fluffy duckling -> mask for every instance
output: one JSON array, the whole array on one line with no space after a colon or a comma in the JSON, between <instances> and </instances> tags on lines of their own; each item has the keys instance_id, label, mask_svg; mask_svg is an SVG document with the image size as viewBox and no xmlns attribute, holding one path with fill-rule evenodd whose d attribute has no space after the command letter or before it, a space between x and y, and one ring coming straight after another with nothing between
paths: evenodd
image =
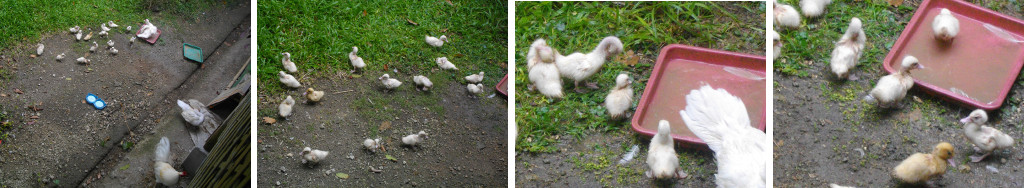
<instances>
[{"instance_id":1,"label":"fluffy duckling","mask_svg":"<svg viewBox=\"0 0 1024 188\"><path fill-rule=\"evenodd\" d=\"M631 86L632 82L632 78L626 74L619 74L616 78L616 86L610 91L605 100L604 105L608 111L609 115L614 119L624 117L625 113L632 105L632 99L634 94Z\"/></svg>"},{"instance_id":2,"label":"fluffy duckling","mask_svg":"<svg viewBox=\"0 0 1024 188\"><path fill-rule=\"evenodd\" d=\"M305 147L301 153L302 157L302 163L307 165L308 166L317 164L326 157L329 153L328 151L316 150L312 149L309 147Z\"/></svg>"},{"instance_id":3,"label":"fluffy duckling","mask_svg":"<svg viewBox=\"0 0 1024 188\"><path fill-rule=\"evenodd\" d=\"M822 15L826 6L830 4L832 0L801 0L800 4L801 10L802 11L804 16L809 17L816 17Z\"/></svg>"},{"instance_id":4,"label":"fluffy duckling","mask_svg":"<svg viewBox=\"0 0 1024 188\"><path fill-rule=\"evenodd\" d=\"M533 42L527 54L528 70L528 75L529 79L532 83L531 88L537 89L541 94L551 98L562 98L564 95L562 89L562 83L558 67L554 64L555 60L555 51L547 45L545 39L538 39Z\"/></svg>"},{"instance_id":5,"label":"fluffy duckling","mask_svg":"<svg viewBox=\"0 0 1024 188\"><path fill-rule=\"evenodd\" d=\"M69 32L72 33L80 33L81 31L80 27L76 25L76 26L69 28Z\"/></svg>"},{"instance_id":6,"label":"fluffy duckling","mask_svg":"<svg viewBox=\"0 0 1024 188\"><path fill-rule=\"evenodd\" d=\"M796 9L789 5L783 4L773 0L774 5L774 9L773 14L775 19L775 23L780 26L784 27L793 28L798 28L800 25L800 16Z\"/></svg>"},{"instance_id":7,"label":"fluffy duckling","mask_svg":"<svg viewBox=\"0 0 1024 188\"><path fill-rule=\"evenodd\" d=\"M358 47L352 46L353 51L348 54L348 58L349 58L351 65L355 68L349 73L353 73L357 70L362 70L366 65L363 59L363 58L360 57L356 55L358 51Z\"/></svg>"},{"instance_id":8,"label":"fluffy duckling","mask_svg":"<svg viewBox=\"0 0 1024 188\"><path fill-rule=\"evenodd\" d=\"M91 52L95 52L98 48L98 42L97 44L94 40L93 43L94 45L90 47L89 51Z\"/></svg>"},{"instance_id":9,"label":"fluffy duckling","mask_svg":"<svg viewBox=\"0 0 1024 188\"><path fill-rule=\"evenodd\" d=\"M293 108L292 108L295 103L295 101L290 95L286 97L286 99L279 104L279 114L280 116L285 118L289 117L292 113Z\"/></svg>"},{"instance_id":10,"label":"fluffy duckling","mask_svg":"<svg viewBox=\"0 0 1024 188\"><path fill-rule=\"evenodd\" d=\"M908 90L915 84L910 74L910 70L924 68L914 56L907 55L902 61L900 70L887 76L880 78L876 85L864 99L864 101L871 103L876 103L879 107L888 108L900 105L900 101L905 97Z\"/></svg>"},{"instance_id":11,"label":"fluffy duckling","mask_svg":"<svg viewBox=\"0 0 1024 188\"><path fill-rule=\"evenodd\" d=\"M65 55L66 54L62 53L58 55L57 54L56 59L58 61L62 61L64 59Z\"/></svg>"},{"instance_id":12,"label":"fluffy duckling","mask_svg":"<svg viewBox=\"0 0 1024 188\"><path fill-rule=\"evenodd\" d=\"M644 173L650 178L660 179L679 178L683 178L685 173L682 172L679 166L679 160L674 149L674 141L670 134L671 134L671 127L667 120L660 120L659 122L658 131L651 139L649 146L648 154L646 162L650 170Z\"/></svg>"},{"instance_id":13,"label":"fluffy duckling","mask_svg":"<svg viewBox=\"0 0 1024 188\"><path fill-rule=\"evenodd\" d=\"M157 145L154 152L154 173L156 182L165 186L172 187L177 185L179 177L188 175L184 172L180 172L174 169L169 160L170 144L169 140L165 137L162 137L160 141Z\"/></svg>"},{"instance_id":14,"label":"fluffy duckling","mask_svg":"<svg viewBox=\"0 0 1024 188\"><path fill-rule=\"evenodd\" d=\"M850 77L849 71L855 67L859 60L866 42L866 36L862 28L862 24L859 18L853 17L845 33L840 40L836 42L836 46L831 55L830 65L833 73L840 79L846 79Z\"/></svg>"},{"instance_id":15,"label":"fluffy duckling","mask_svg":"<svg viewBox=\"0 0 1024 188\"><path fill-rule=\"evenodd\" d=\"M389 74L385 74L378 78L381 82L385 88L385 89L390 90L391 90L398 87L402 84L402 82L396 79L391 78Z\"/></svg>"},{"instance_id":16,"label":"fluffy duckling","mask_svg":"<svg viewBox=\"0 0 1024 188\"><path fill-rule=\"evenodd\" d=\"M285 52L280 54L283 55L281 62L283 66L288 73L296 73L297 71L297 67L295 63L291 60L289 52Z\"/></svg>"},{"instance_id":17,"label":"fluffy duckling","mask_svg":"<svg viewBox=\"0 0 1024 188\"><path fill-rule=\"evenodd\" d=\"M45 46L41 43L37 45L36 55L41 56L44 51Z\"/></svg>"},{"instance_id":18,"label":"fluffy duckling","mask_svg":"<svg viewBox=\"0 0 1024 188\"><path fill-rule=\"evenodd\" d=\"M484 86L483 85L478 83L479 84L467 84L467 90L474 95L478 95L483 92L484 88Z\"/></svg>"},{"instance_id":19,"label":"fluffy duckling","mask_svg":"<svg viewBox=\"0 0 1024 188\"><path fill-rule=\"evenodd\" d=\"M365 139L363 143L364 148L371 152L375 152L381 147L380 145L381 139L379 138L375 139Z\"/></svg>"},{"instance_id":20,"label":"fluffy duckling","mask_svg":"<svg viewBox=\"0 0 1024 188\"><path fill-rule=\"evenodd\" d=\"M108 31L100 31L98 34L98 36L105 37L108 35Z\"/></svg>"},{"instance_id":21,"label":"fluffy duckling","mask_svg":"<svg viewBox=\"0 0 1024 188\"><path fill-rule=\"evenodd\" d=\"M939 14L935 16L932 23L932 27L936 38L946 41L950 41L958 34L959 30L959 22L957 18L947 9L943 8Z\"/></svg>"},{"instance_id":22,"label":"fluffy duckling","mask_svg":"<svg viewBox=\"0 0 1024 188\"><path fill-rule=\"evenodd\" d=\"M444 35L440 36L440 38L433 37L428 35L425 35L425 41L430 45L436 47L440 47L446 42L448 42L447 37Z\"/></svg>"},{"instance_id":23,"label":"fluffy duckling","mask_svg":"<svg viewBox=\"0 0 1024 188\"><path fill-rule=\"evenodd\" d=\"M112 47L110 47L110 53L113 55L117 55L119 52L116 48Z\"/></svg>"},{"instance_id":24,"label":"fluffy duckling","mask_svg":"<svg viewBox=\"0 0 1024 188\"><path fill-rule=\"evenodd\" d=\"M427 77L420 75L418 75L413 77L413 80L417 87L417 90L426 91L428 91L432 86L432 82Z\"/></svg>"},{"instance_id":25,"label":"fluffy duckling","mask_svg":"<svg viewBox=\"0 0 1024 188\"><path fill-rule=\"evenodd\" d=\"M133 36L129 39L129 43L130 45L134 44L134 43L138 37L137 36Z\"/></svg>"},{"instance_id":26,"label":"fluffy duckling","mask_svg":"<svg viewBox=\"0 0 1024 188\"><path fill-rule=\"evenodd\" d=\"M109 47L114 47L115 42L112 40L108 40L108 42L106 43L108 46Z\"/></svg>"},{"instance_id":27,"label":"fluffy duckling","mask_svg":"<svg viewBox=\"0 0 1024 188\"><path fill-rule=\"evenodd\" d=\"M115 28L120 26L116 24L111 20L108 20L108 22L106 24L107 26Z\"/></svg>"},{"instance_id":28,"label":"fluffy duckling","mask_svg":"<svg viewBox=\"0 0 1024 188\"><path fill-rule=\"evenodd\" d=\"M319 102L324 95L324 91L317 91L312 88L307 88L305 95L308 101L314 102Z\"/></svg>"},{"instance_id":29,"label":"fluffy duckling","mask_svg":"<svg viewBox=\"0 0 1024 188\"><path fill-rule=\"evenodd\" d=\"M181 115L186 122L193 126L199 126L203 121L205 117L203 113L198 110L203 106L193 106L181 100L177 100L177 104L182 111Z\"/></svg>"},{"instance_id":30,"label":"fluffy duckling","mask_svg":"<svg viewBox=\"0 0 1024 188\"><path fill-rule=\"evenodd\" d=\"M946 142L942 142L934 147L934 148L930 154L920 153L916 153L910 156L901 162L893 169L892 176L904 183L916 184L923 183L932 178L943 175L946 172L947 164L953 165L952 159L954 151L954 149L952 145Z\"/></svg>"},{"instance_id":31,"label":"fluffy duckling","mask_svg":"<svg viewBox=\"0 0 1024 188\"><path fill-rule=\"evenodd\" d=\"M76 41L81 41L82 39L82 32L79 32L75 34Z\"/></svg>"},{"instance_id":32,"label":"fluffy duckling","mask_svg":"<svg viewBox=\"0 0 1024 188\"><path fill-rule=\"evenodd\" d=\"M692 90L686 97L686 109L679 112L686 126L699 138L703 140L714 153L717 164L716 184L719 188L726 187L765 187L767 179L765 174L767 161L763 156L770 155L772 148L769 142L765 142L766 136L764 132L751 126L750 120L744 103L737 97L722 89L713 89L708 85L704 85L700 89Z\"/></svg>"},{"instance_id":33,"label":"fluffy duckling","mask_svg":"<svg viewBox=\"0 0 1024 188\"><path fill-rule=\"evenodd\" d=\"M79 57L81 58L77 58L76 61L81 64L87 64L92 61L90 60L89 60L84 57Z\"/></svg>"},{"instance_id":34,"label":"fluffy duckling","mask_svg":"<svg viewBox=\"0 0 1024 188\"><path fill-rule=\"evenodd\" d=\"M770 36L772 37L773 45L773 56L770 56L771 60L775 60L781 53L783 45L781 40L781 36L775 31L773 29L769 29L768 31Z\"/></svg>"},{"instance_id":35,"label":"fluffy duckling","mask_svg":"<svg viewBox=\"0 0 1024 188\"><path fill-rule=\"evenodd\" d=\"M465 76L464 79L469 83L479 83L483 80L484 76L484 71L483 73L482 71L477 74L473 74L468 76Z\"/></svg>"},{"instance_id":36,"label":"fluffy duckling","mask_svg":"<svg viewBox=\"0 0 1024 188\"><path fill-rule=\"evenodd\" d=\"M404 145L411 146L417 146L424 141L424 139L428 138L429 134L428 134L424 131L420 131L419 133L415 134L408 135L402 138L402 141Z\"/></svg>"},{"instance_id":37,"label":"fluffy duckling","mask_svg":"<svg viewBox=\"0 0 1024 188\"><path fill-rule=\"evenodd\" d=\"M441 69L446 70L458 70L458 69L453 63L449 61L447 57L440 57L436 59L436 62Z\"/></svg>"},{"instance_id":38,"label":"fluffy duckling","mask_svg":"<svg viewBox=\"0 0 1024 188\"><path fill-rule=\"evenodd\" d=\"M83 39L82 37L82 40L88 41L92 38L93 34L93 32L89 32L86 36L85 35Z\"/></svg>"},{"instance_id":39,"label":"fluffy duckling","mask_svg":"<svg viewBox=\"0 0 1024 188\"><path fill-rule=\"evenodd\" d=\"M610 36L603 39L591 52L584 54L579 52L573 53L567 56L563 56L559 53L555 53L555 63L561 76L573 80L576 91L582 93L583 91L579 84L599 71L608 58L617 54L623 51L623 45L620 39L614 36ZM592 89L597 89L596 84L590 83L585 84Z\"/></svg>"},{"instance_id":40,"label":"fluffy duckling","mask_svg":"<svg viewBox=\"0 0 1024 188\"><path fill-rule=\"evenodd\" d=\"M293 76L284 72L285 71L279 71L279 81L289 87L296 88L302 87L302 86L298 80Z\"/></svg>"},{"instance_id":41,"label":"fluffy duckling","mask_svg":"<svg viewBox=\"0 0 1024 188\"><path fill-rule=\"evenodd\" d=\"M965 135L975 146L976 151L982 152L985 154L979 156L975 155L970 156L973 162L979 162L989 155L995 150L1004 149L1008 149L1014 145L1014 139L1008 135L994 128L985 125L988 119L987 113L983 110L979 109L974 111L967 117L959 120L965 124L964 131Z\"/></svg>"},{"instance_id":42,"label":"fluffy duckling","mask_svg":"<svg viewBox=\"0 0 1024 188\"><path fill-rule=\"evenodd\" d=\"M106 26L106 23L102 23L104 24L101 24L101 31L110 31L110 28Z\"/></svg>"}]
</instances>

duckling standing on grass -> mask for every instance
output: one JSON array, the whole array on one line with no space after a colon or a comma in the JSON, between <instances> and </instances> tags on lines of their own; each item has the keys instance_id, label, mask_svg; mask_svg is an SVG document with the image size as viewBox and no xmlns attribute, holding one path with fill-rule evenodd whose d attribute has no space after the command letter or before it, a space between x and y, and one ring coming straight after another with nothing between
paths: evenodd
<instances>
[{"instance_id":1,"label":"duckling standing on grass","mask_svg":"<svg viewBox=\"0 0 1024 188\"><path fill-rule=\"evenodd\" d=\"M475 96L478 95L483 92L484 88L483 85L478 83L479 84L467 84L467 90Z\"/></svg>"},{"instance_id":2,"label":"duckling standing on grass","mask_svg":"<svg viewBox=\"0 0 1024 188\"><path fill-rule=\"evenodd\" d=\"M483 73L482 71L477 74L473 74L465 77L464 78L467 82L468 83L479 83L483 80L484 76L484 71Z\"/></svg>"},{"instance_id":3,"label":"duckling standing on grass","mask_svg":"<svg viewBox=\"0 0 1024 188\"><path fill-rule=\"evenodd\" d=\"M783 44L782 44L781 40L781 36L775 31L772 29L768 29L769 36L773 37L772 38L773 44L773 56L770 56L771 60L775 60L781 53Z\"/></svg>"},{"instance_id":4,"label":"duckling standing on grass","mask_svg":"<svg viewBox=\"0 0 1024 188\"><path fill-rule=\"evenodd\" d=\"M108 40L108 42L106 43L108 46L109 47L114 47L115 42L112 40Z\"/></svg>"},{"instance_id":5,"label":"duckling standing on grass","mask_svg":"<svg viewBox=\"0 0 1024 188\"><path fill-rule=\"evenodd\" d=\"M975 150L978 152L983 152L984 154L979 156L975 155L969 156L972 162L979 162L989 155L995 150L1004 149L1008 149L1014 145L1014 139L1008 135L994 128L985 125L988 119L987 113L983 110L979 109L974 111L967 117L960 119L960 122L965 124L964 132L969 141L975 145Z\"/></svg>"},{"instance_id":6,"label":"duckling standing on grass","mask_svg":"<svg viewBox=\"0 0 1024 188\"><path fill-rule=\"evenodd\" d=\"M823 14L826 7L828 5L831 3L831 0L801 0L800 2L800 6L803 13L806 17L817 17Z\"/></svg>"},{"instance_id":7,"label":"duckling standing on grass","mask_svg":"<svg viewBox=\"0 0 1024 188\"><path fill-rule=\"evenodd\" d=\"M324 95L324 91L317 91L312 88L307 88L305 95L308 101L314 102L319 102Z\"/></svg>"},{"instance_id":8,"label":"duckling standing on grass","mask_svg":"<svg viewBox=\"0 0 1024 188\"><path fill-rule=\"evenodd\" d=\"M447 57L440 57L436 59L436 62L441 69L446 70L458 70L458 69L453 63L449 61Z\"/></svg>"},{"instance_id":9,"label":"duckling standing on grass","mask_svg":"<svg viewBox=\"0 0 1024 188\"><path fill-rule=\"evenodd\" d=\"M413 80L417 87L417 90L424 91L428 91L432 86L432 82L427 77L420 75L418 75L413 77Z\"/></svg>"},{"instance_id":10,"label":"duckling standing on grass","mask_svg":"<svg viewBox=\"0 0 1024 188\"><path fill-rule=\"evenodd\" d=\"M76 41L81 41L82 39L82 32L77 32L75 35Z\"/></svg>"},{"instance_id":11,"label":"duckling standing on grass","mask_svg":"<svg viewBox=\"0 0 1024 188\"><path fill-rule=\"evenodd\" d=\"M93 34L93 32L89 32L82 40L88 41L92 38Z\"/></svg>"},{"instance_id":12,"label":"duckling standing on grass","mask_svg":"<svg viewBox=\"0 0 1024 188\"><path fill-rule=\"evenodd\" d=\"M94 40L93 43L94 45L90 47L89 51L91 52L95 52L98 48L98 42L97 44Z\"/></svg>"},{"instance_id":13,"label":"duckling standing on grass","mask_svg":"<svg viewBox=\"0 0 1024 188\"><path fill-rule=\"evenodd\" d=\"M860 19L855 17L851 21L845 33L840 40L835 43L836 47L831 54L831 58L830 65L833 72L839 79L847 79L856 80L856 77L850 78L850 70L855 68L863 51L864 46L866 42L866 36L862 28L862 24Z\"/></svg>"},{"instance_id":14,"label":"duckling standing on grass","mask_svg":"<svg viewBox=\"0 0 1024 188\"><path fill-rule=\"evenodd\" d=\"M623 51L623 45L620 39L614 36L610 36L604 38L592 51L586 54L578 52L563 56L555 52L555 63L561 76L573 80L575 87L577 93L583 93L580 83L598 72L609 57L611 57ZM585 83L586 86L592 89L597 89L597 85L593 83Z\"/></svg>"},{"instance_id":15,"label":"duckling standing on grass","mask_svg":"<svg viewBox=\"0 0 1024 188\"><path fill-rule=\"evenodd\" d=\"M532 44L527 54L528 68L528 75L529 79L532 83L531 90L535 88L541 94L551 98L562 98L564 94L563 93L562 83L558 68L554 63L555 61L555 51L547 45L545 39L537 39Z\"/></svg>"},{"instance_id":16,"label":"duckling standing on grass","mask_svg":"<svg viewBox=\"0 0 1024 188\"><path fill-rule=\"evenodd\" d=\"M76 33L80 33L81 30L79 26L76 25L76 26L69 28L69 32L73 34Z\"/></svg>"},{"instance_id":17,"label":"duckling standing on grass","mask_svg":"<svg viewBox=\"0 0 1024 188\"><path fill-rule=\"evenodd\" d=\"M932 23L933 31L936 37L937 38L944 41L950 41L958 34L959 30L959 24L958 19L953 16L949 10L944 7L939 14L935 16Z\"/></svg>"},{"instance_id":18,"label":"duckling standing on grass","mask_svg":"<svg viewBox=\"0 0 1024 188\"><path fill-rule=\"evenodd\" d=\"M295 63L291 60L289 52L285 52L280 54L283 55L283 56L281 60L282 64L286 71L290 72L288 73L293 73L297 72L297 67Z\"/></svg>"},{"instance_id":19,"label":"duckling standing on grass","mask_svg":"<svg viewBox=\"0 0 1024 188\"><path fill-rule=\"evenodd\" d=\"M914 56L907 55L902 61L900 70L884 77L880 78L876 85L863 100L869 103L873 103L883 108L899 107L901 100L905 97L908 90L915 84L910 74L910 70L924 68Z\"/></svg>"},{"instance_id":20,"label":"duckling standing on grass","mask_svg":"<svg viewBox=\"0 0 1024 188\"><path fill-rule=\"evenodd\" d=\"M773 16L774 14L775 23L780 26L784 27L793 28L798 28L800 25L800 16L796 9L789 5L779 3L775 0L773 1L774 5Z\"/></svg>"},{"instance_id":21,"label":"duckling standing on grass","mask_svg":"<svg viewBox=\"0 0 1024 188\"><path fill-rule=\"evenodd\" d=\"M446 42L448 42L447 37L444 35L440 36L440 38L433 37L428 35L425 35L425 41L430 45L436 47L440 47Z\"/></svg>"},{"instance_id":22,"label":"duckling standing on grass","mask_svg":"<svg viewBox=\"0 0 1024 188\"><path fill-rule=\"evenodd\" d=\"M301 83L293 76L284 72L285 71L279 71L279 81L289 87L296 88L302 87Z\"/></svg>"},{"instance_id":23,"label":"duckling standing on grass","mask_svg":"<svg viewBox=\"0 0 1024 188\"><path fill-rule=\"evenodd\" d=\"M351 65L355 68L349 72L352 73L356 72L356 70L362 70L366 65L362 57L357 56L358 48L354 46L352 47L353 51L351 52L348 55Z\"/></svg>"},{"instance_id":24,"label":"duckling standing on grass","mask_svg":"<svg viewBox=\"0 0 1024 188\"><path fill-rule=\"evenodd\" d=\"M604 104L608 112L612 119L616 119L624 117L626 111L632 107L633 90L631 86L632 80L629 75L625 74L619 74L616 78L616 85L609 93L606 97Z\"/></svg>"},{"instance_id":25,"label":"duckling standing on grass","mask_svg":"<svg viewBox=\"0 0 1024 188\"><path fill-rule=\"evenodd\" d=\"M115 27L119 27L120 26L116 24L111 20L109 20L106 24L107 26L117 28Z\"/></svg>"},{"instance_id":26,"label":"duckling standing on grass","mask_svg":"<svg viewBox=\"0 0 1024 188\"><path fill-rule=\"evenodd\" d=\"M893 177L904 183L917 184L926 182L931 179L942 175L945 173L947 166L947 162L951 166L955 165L952 160L954 149L952 145L946 142L942 142L935 146L930 154L920 153L916 153L910 156L898 164L894 169L892 173Z\"/></svg>"},{"instance_id":27,"label":"duckling standing on grass","mask_svg":"<svg viewBox=\"0 0 1024 188\"><path fill-rule=\"evenodd\" d=\"M378 78L381 82L385 89L389 91L398 87L402 84L402 82L396 79L391 78L389 74L385 74Z\"/></svg>"},{"instance_id":28,"label":"duckling standing on grass","mask_svg":"<svg viewBox=\"0 0 1024 188\"><path fill-rule=\"evenodd\" d=\"M291 96L287 96L286 99L279 104L279 114L280 116L285 118L289 117L292 113L293 108L292 108L295 103L295 101Z\"/></svg>"}]
</instances>

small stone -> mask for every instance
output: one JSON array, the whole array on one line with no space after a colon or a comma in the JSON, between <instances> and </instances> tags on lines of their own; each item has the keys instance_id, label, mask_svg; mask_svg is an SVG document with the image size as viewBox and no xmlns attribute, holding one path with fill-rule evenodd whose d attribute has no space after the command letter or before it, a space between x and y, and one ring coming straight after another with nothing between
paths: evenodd
<instances>
[{"instance_id":1,"label":"small stone","mask_svg":"<svg viewBox=\"0 0 1024 188\"><path fill-rule=\"evenodd\" d=\"M1007 160L1004 158L1002 158L1001 161L1001 163L1005 164L1006 162L1007 164Z\"/></svg>"},{"instance_id":2,"label":"small stone","mask_svg":"<svg viewBox=\"0 0 1024 188\"><path fill-rule=\"evenodd\" d=\"M287 155L286 153L286 156L291 157L294 155L292 153L288 153Z\"/></svg>"},{"instance_id":3,"label":"small stone","mask_svg":"<svg viewBox=\"0 0 1024 188\"><path fill-rule=\"evenodd\" d=\"M287 171L287 170L284 166L280 166L282 167L279 167L279 169L281 172L282 173L288 172Z\"/></svg>"},{"instance_id":4,"label":"small stone","mask_svg":"<svg viewBox=\"0 0 1024 188\"><path fill-rule=\"evenodd\" d=\"M959 169L962 172L970 172L971 169L969 165L961 165Z\"/></svg>"},{"instance_id":5,"label":"small stone","mask_svg":"<svg viewBox=\"0 0 1024 188\"><path fill-rule=\"evenodd\" d=\"M278 186L282 185L281 184L279 181L275 181L275 185Z\"/></svg>"}]
</instances>

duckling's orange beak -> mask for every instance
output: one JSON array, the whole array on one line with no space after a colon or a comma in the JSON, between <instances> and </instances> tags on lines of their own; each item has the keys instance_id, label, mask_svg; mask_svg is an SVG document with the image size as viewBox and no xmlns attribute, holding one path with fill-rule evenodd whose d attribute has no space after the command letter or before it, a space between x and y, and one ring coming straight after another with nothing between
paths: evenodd
<instances>
[{"instance_id":1,"label":"duckling's orange beak","mask_svg":"<svg viewBox=\"0 0 1024 188\"><path fill-rule=\"evenodd\" d=\"M951 167L956 167L956 164L954 163L952 158L948 159L947 160L947 161Z\"/></svg>"},{"instance_id":2,"label":"duckling's orange beak","mask_svg":"<svg viewBox=\"0 0 1024 188\"><path fill-rule=\"evenodd\" d=\"M968 123L970 119L970 116L960 119L960 122L963 123Z\"/></svg>"}]
</instances>

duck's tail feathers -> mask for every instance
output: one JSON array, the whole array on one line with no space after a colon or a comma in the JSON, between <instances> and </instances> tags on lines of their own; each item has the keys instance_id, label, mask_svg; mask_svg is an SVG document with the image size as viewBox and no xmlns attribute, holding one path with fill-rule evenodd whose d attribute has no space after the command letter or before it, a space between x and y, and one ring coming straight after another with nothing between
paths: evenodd
<instances>
[{"instance_id":1,"label":"duck's tail feathers","mask_svg":"<svg viewBox=\"0 0 1024 188\"><path fill-rule=\"evenodd\" d=\"M168 138L164 137L162 137L160 141L157 145L154 153L155 157L155 160L161 162L169 162L169 156L170 144Z\"/></svg>"},{"instance_id":2,"label":"duck's tail feathers","mask_svg":"<svg viewBox=\"0 0 1024 188\"><path fill-rule=\"evenodd\" d=\"M739 134L739 132L748 129L753 129L750 126L750 120L744 104L740 99L723 89L712 89L709 85L704 85L700 89L691 91L686 97L687 106L680 114L686 125L693 133L704 141L713 150L718 151L722 146L723 139L729 135Z\"/></svg>"}]
</instances>

